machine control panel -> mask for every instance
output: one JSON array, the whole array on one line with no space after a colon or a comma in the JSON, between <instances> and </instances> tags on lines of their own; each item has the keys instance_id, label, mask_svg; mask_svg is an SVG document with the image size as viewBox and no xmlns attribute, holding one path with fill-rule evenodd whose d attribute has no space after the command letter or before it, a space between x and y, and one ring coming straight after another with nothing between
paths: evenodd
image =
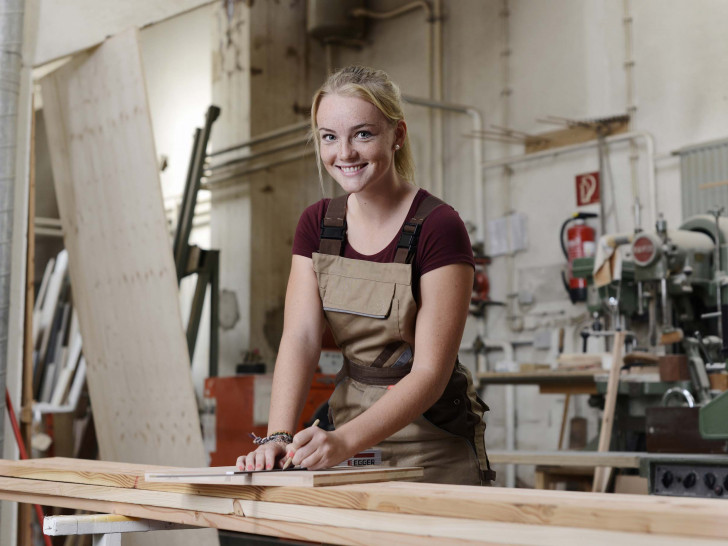
<instances>
[{"instance_id":1,"label":"machine control panel","mask_svg":"<svg viewBox=\"0 0 728 546\"><path fill-rule=\"evenodd\" d=\"M728 459L725 464L717 465L703 465L672 463L658 463L654 465L650 493L657 495L708 498L728 498Z\"/></svg>"}]
</instances>

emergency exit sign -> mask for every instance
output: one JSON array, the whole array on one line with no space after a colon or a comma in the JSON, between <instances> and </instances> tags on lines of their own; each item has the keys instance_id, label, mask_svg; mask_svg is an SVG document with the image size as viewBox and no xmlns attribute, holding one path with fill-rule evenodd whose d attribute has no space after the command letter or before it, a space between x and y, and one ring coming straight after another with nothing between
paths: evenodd
<instances>
[{"instance_id":1,"label":"emergency exit sign","mask_svg":"<svg viewBox=\"0 0 728 546\"><path fill-rule=\"evenodd\" d=\"M600 195L599 184L600 186L599 172L583 173L576 176L576 188L577 206L579 207L600 202Z\"/></svg>"}]
</instances>

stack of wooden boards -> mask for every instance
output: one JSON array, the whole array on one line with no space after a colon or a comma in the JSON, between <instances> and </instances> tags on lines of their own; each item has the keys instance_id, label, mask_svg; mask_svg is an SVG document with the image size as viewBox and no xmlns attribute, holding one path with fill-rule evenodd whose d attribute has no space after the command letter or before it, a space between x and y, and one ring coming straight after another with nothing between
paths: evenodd
<instances>
[{"instance_id":1,"label":"stack of wooden boards","mask_svg":"<svg viewBox=\"0 0 728 546\"><path fill-rule=\"evenodd\" d=\"M86 364L82 354L82 341L77 314L73 308L70 283L67 272L68 264L68 253L64 249L56 258L52 258L47 265L43 276L33 310L33 399L48 405L47 409L60 407L65 404L74 407L84 383Z\"/></svg>"},{"instance_id":2,"label":"stack of wooden boards","mask_svg":"<svg viewBox=\"0 0 728 546\"><path fill-rule=\"evenodd\" d=\"M128 464L67 459L37 459L29 461L0 461L0 495L2 499L66 507L295 539L336 544L466 544L475 543L553 545L585 544L692 545L726 544L728 529L723 523L727 503L722 500L679 498L457 486L401 482L362 483L316 487L314 477L308 486L285 486L289 476L301 482L303 472L256 474L279 482L279 486L166 483L146 482L145 472L160 472L162 468ZM335 471L318 473L327 476L328 483L342 483L345 473ZM389 476L375 469L381 475L371 478L380 480L398 476L395 468ZM352 470L348 476L360 476L370 470Z\"/></svg>"}]
</instances>

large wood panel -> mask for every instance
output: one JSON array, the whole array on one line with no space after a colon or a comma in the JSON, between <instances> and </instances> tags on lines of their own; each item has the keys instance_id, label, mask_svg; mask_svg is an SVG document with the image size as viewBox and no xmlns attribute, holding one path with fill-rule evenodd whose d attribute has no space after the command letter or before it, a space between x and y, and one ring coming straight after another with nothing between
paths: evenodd
<instances>
[{"instance_id":1,"label":"large wood panel","mask_svg":"<svg viewBox=\"0 0 728 546\"><path fill-rule=\"evenodd\" d=\"M96 461L83 461L83 470L78 470L79 462L72 459L46 459L20 462L0 460L0 476L0 489L47 495L70 494L87 499L112 502L136 502L168 509L205 508L207 513L243 514L247 517L281 519L312 522L326 514L347 520L355 516L352 511L376 512L398 517L407 515L519 525L545 529L552 527L592 531L605 530L629 535L617 535L626 540L640 534L667 536L674 538L728 539L728 528L722 523L725 512L725 501L714 499L675 498L634 495L475 487L403 482L346 485L314 488L150 483L142 479L145 471L159 470L155 467ZM272 504L341 509L335 512L295 510L283 507L275 508ZM358 514L361 520L351 525L375 524L379 516ZM220 496L224 502L220 505L213 501Z\"/></svg>"},{"instance_id":2,"label":"large wood panel","mask_svg":"<svg viewBox=\"0 0 728 546\"><path fill-rule=\"evenodd\" d=\"M176 278L158 178L156 154L147 103L136 31L129 31L107 41L92 54L79 57L42 80L42 88L56 190L70 263L70 272L88 367L88 380L102 459L198 467L205 464L197 410L189 369L189 360L179 308Z\"/></svg>"},{"instance_id":3,"label":"large wood panel","mask_svg":"<svg viewBox=\"0 0 728 546\"><path fill-rule=\"evenodd\" d=\"M179 307L176 278L164 212L156 156L136 30L130 30L110 39L91 53L80 55L41 80L50 153L72 284L88 368L87 375L101 457L108 460L199 467L206 464L190 372L190 364Z\"/></svg>"}]
</instances>

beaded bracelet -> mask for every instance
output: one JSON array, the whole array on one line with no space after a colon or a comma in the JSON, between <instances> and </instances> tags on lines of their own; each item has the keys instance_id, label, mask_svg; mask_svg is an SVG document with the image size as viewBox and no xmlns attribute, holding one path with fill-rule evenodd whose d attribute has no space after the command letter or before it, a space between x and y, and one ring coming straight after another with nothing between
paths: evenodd
<instances>
[{"instance_id":1,"label":"beaded bracelet","mask_svg":"<svg viewBox=\"0 0 728 546\"><path fill-rule=\"evenodd\" d=\"M253 440L254 444L258 445L262 445L272 441L288 444L292 443L293 437L289 432L285 431L277 431L265 437L259 437L253 433L249 433L249 435Z\"/></svg>"}]
</instances>

